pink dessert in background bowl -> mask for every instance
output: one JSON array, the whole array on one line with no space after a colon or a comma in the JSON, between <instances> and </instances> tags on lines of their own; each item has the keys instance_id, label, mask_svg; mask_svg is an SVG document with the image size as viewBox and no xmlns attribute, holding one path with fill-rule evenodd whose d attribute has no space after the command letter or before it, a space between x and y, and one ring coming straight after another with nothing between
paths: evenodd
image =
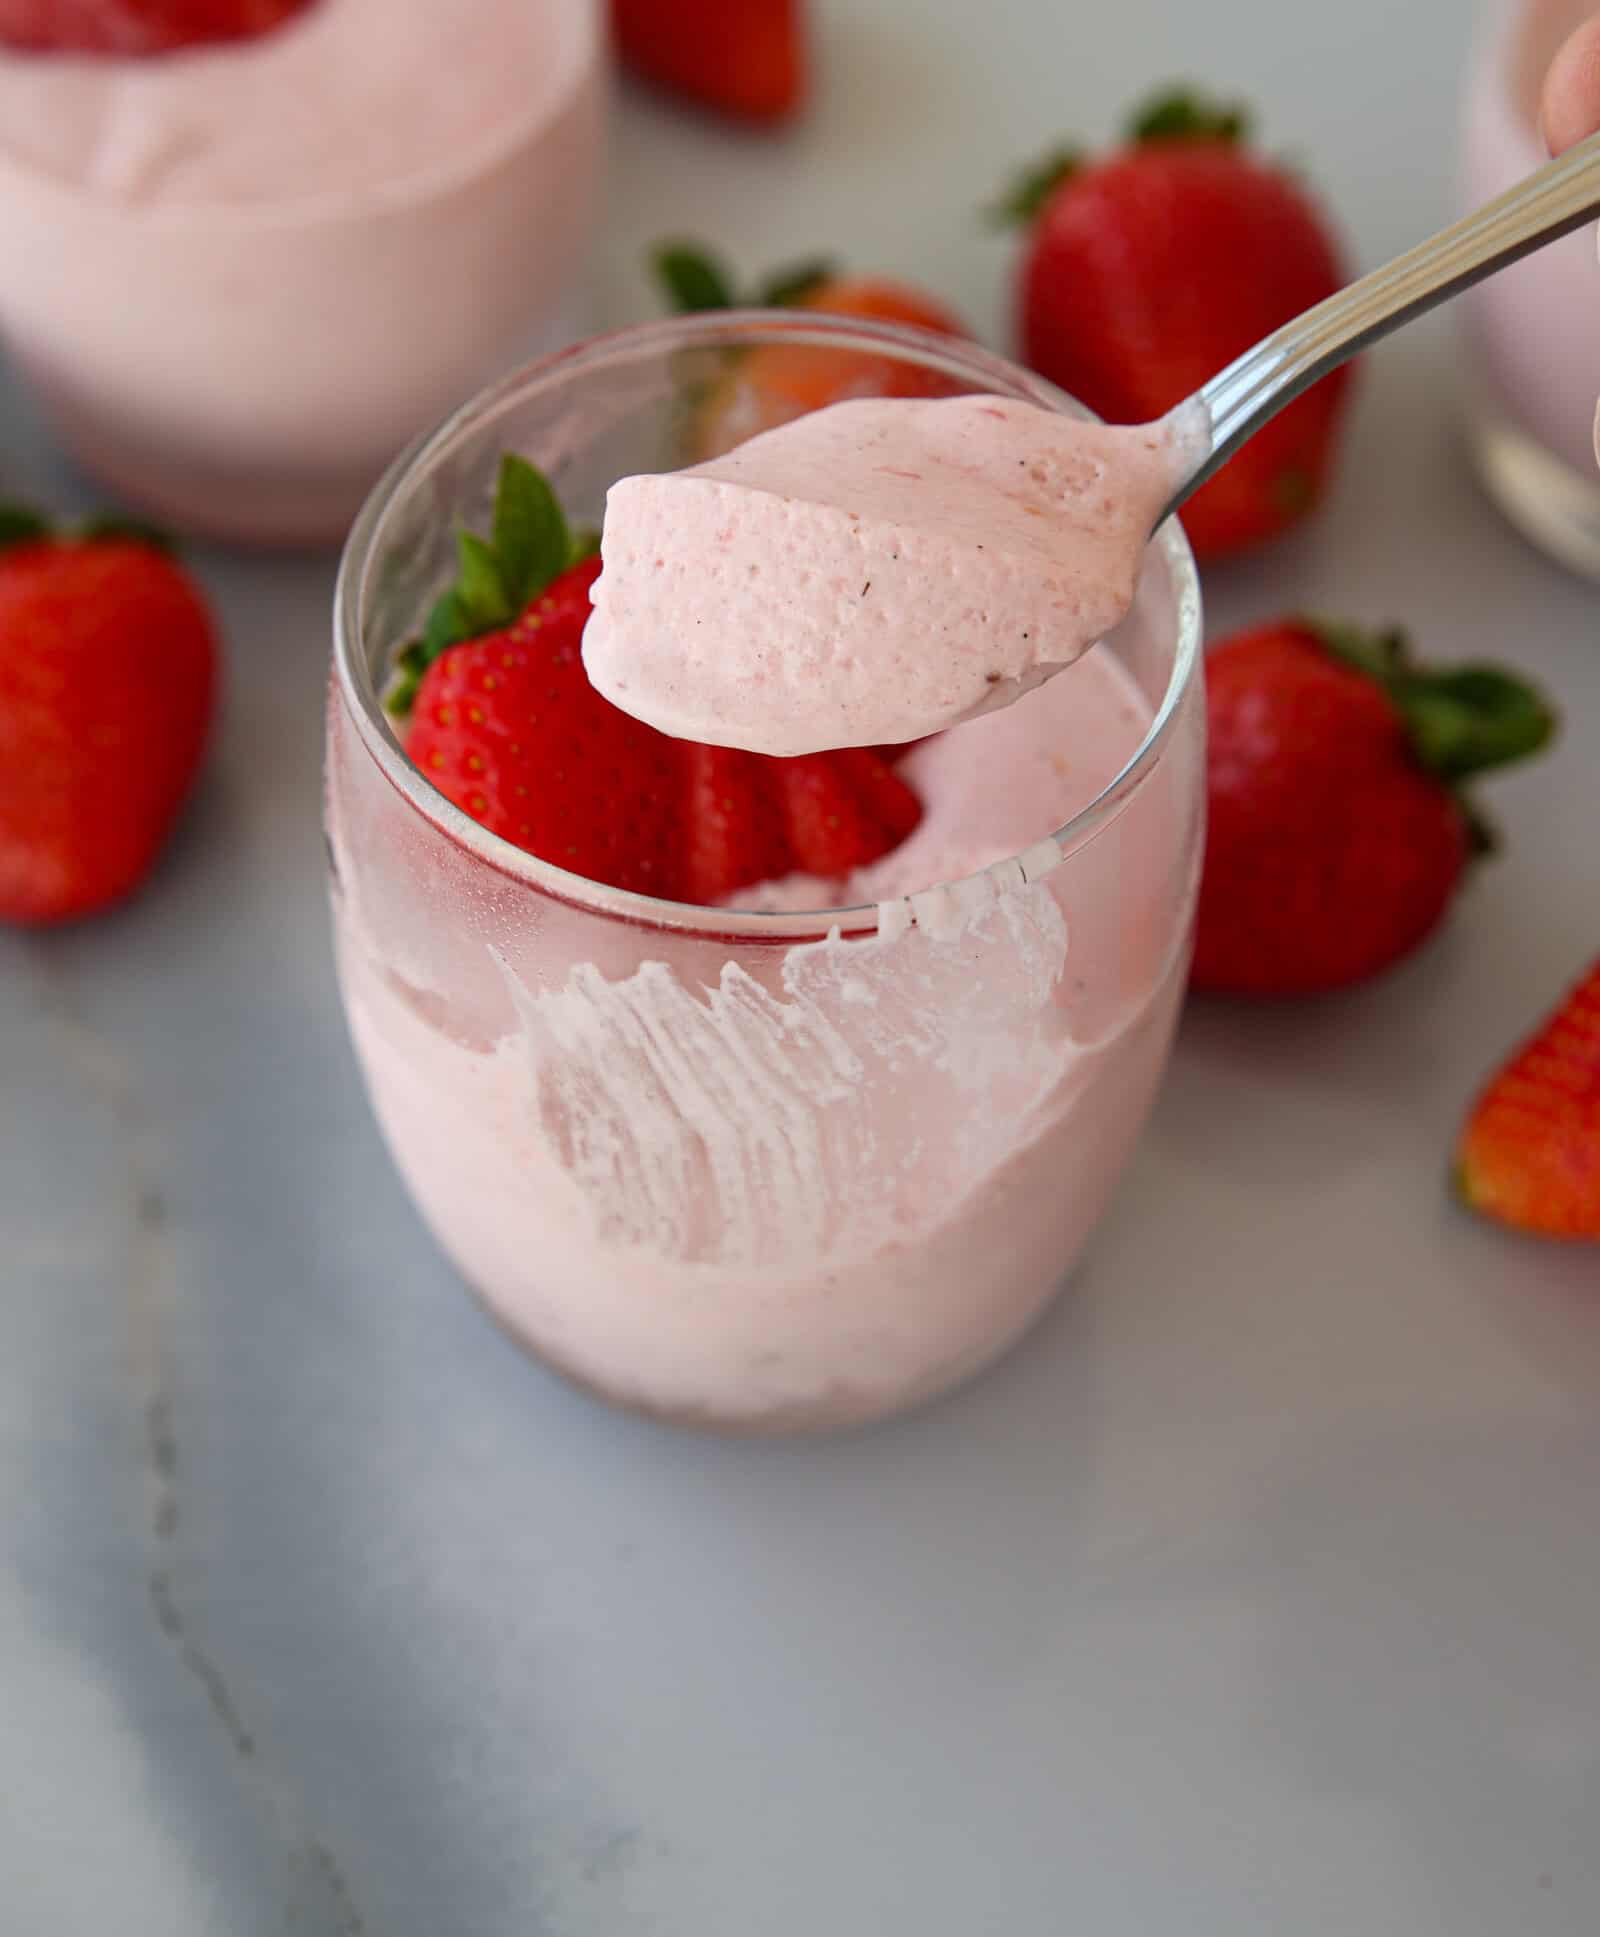
<instances>
[{"instance_id":1,"label":"pink dessert in background bowl","mask_svg":"<svg viewBox=\"0 0 1600 1937\"><path fill-rule=\"evenodd\" d=\"M76 458L131 503L195 531L260 542L319 542L339 537L375 479L402 443L500 368L570 338L599 186L604 114L603 29L598 0L440 0L398 8L386 0L317 0L265 35L141 58L0 49L0 333Z\"/></svg>"},{"instance_id":2,"label":"pink dessert in background bowl","mask_svg":"<svg viewBox=\"0 0 1600 1937\"><path fill-rule=\"evenodd\" d=\"M461 411L382 484L356 522L341 568L329 726L327 812L339 973L353 1038L382 1130L423 1216L466 1280L509 1332L570 1377L615 1401L673 1419L745 1431L821 1430L897 1412L968 1378L1014 1342L1060 1290L1130 1155L1163 1071L1187 973L1200 857L1204 792L1199 589L1182 533L1169 521L1146 551L1128 615L1100 645L1013 705L951 729L905 757L925 812L911 839L859 877L762 883L725 908L669 903L574 876L494 835L447 801L409 761L379 700L390 666L453 570L455 526L481 527L505 450L540 465L575 521L593 523L616 479L681 463L695 398L744 348L784 340L892 354L975 392L1072 413L1053 387L978 349L888 328L735 313L633 329L517 374Z\"/></svg>"}]
</instances>

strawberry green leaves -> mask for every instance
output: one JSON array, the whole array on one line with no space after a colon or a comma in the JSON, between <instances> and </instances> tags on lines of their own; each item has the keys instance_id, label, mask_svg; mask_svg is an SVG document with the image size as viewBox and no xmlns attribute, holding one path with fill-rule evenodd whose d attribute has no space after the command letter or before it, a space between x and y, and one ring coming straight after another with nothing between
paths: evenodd
<instances>
[{"instance_id":1,"label":"strawberry green leaves","mask_svg":"<svg viewBox=\"0 0 1600 1937\"><path fill-rule=\"evenodd\" d=\"M1416 761L1451 788L1467 819L1475 853L1492 852L1497 842L1492 826L1460 788L1472 775L1522 760L1541 750L1555 736L1559 715L1535 685L1496 666L1481 664L1435 669L1415 663L1406 634L1396 629L1377 633L1337 622L1308 621L1327 653L1380 684L1402 717Z\"/></svg>"},{"instance_id":2,"label":"strawberry green leaves","mask_svg":"<svg viewBox=\"0 0 1600 1937\"><path fill-rule=\"evenodd\" d=\"M1170 87L1150 97L1129 117L1126 139L1135 144L1183 140L1243 141L1249 136L1250 116L1240 104L1222 104L1184 87ZM1085 165L1082 148L1061 145L1023 168L985 213L989 225L996 228L1027 227L1035 221L1058 188Z\"/></svg>"},{"instance_id":3,"label":"strawberry green leaves","mask_svg":"<svg viewBox=\"0 0 1600 1937\"><path fill-rule=\"evenodd\" d=\"M1073 145L1057 148L1023 168L1008 185L1003 193L985 212L985 220L994 228L1026 227L1034 221L1059 187L1074 175L1083 164L1083 151Z\"/></svg>"},{"instance_id":4,"label":"strawberry green leaves","mask_svg":"<svg viewBox=\"0 0 1600 1937\"><path fill-rule=\"evenodd\" d=\"M652 252L650 259L652 273L675 313L696 313L737 307L737 301L731 278L724 264L709 251L697 244L684 242L662 244Z\"/></svg>"},{"instance_id":5,"label":"strawberry green leaves","mask_svg":"<svg viewBox=\"0 0 1600 1937\"><path fill-rule=\"evenodd\" d=\"M1164 90L1149 99L1131 116L1127 133L1134 143L1168 140L1217 140L1233 142L1247 139L1250 131L1250 114L1240 103L1223 104L1184 87Z\"/></svg>"},{"instance_id":6,"label":"strawberry green leaves","mask_svg":"<svg viewBox=\"0 0 1600 1937\"><path fill-rule=\"evenodd\" d=\"M459 573L455 587L448 596L464 628L461 637L472 636L492 630L509 622L515 612L508 586L508 574L502 569L494 547L470 530L461 530L457 538Z\"/></svg>"},{"instance_id":7,"label":"strawberry green leaves","mask_svg":"<svg viewBox=\"0 0 1600 1937\"><path fill-rule=\"evenodd\" d=\"M120 541L142 545L170 555L175 549L171 537L159 529L142 521L111 513L97 514L76 525L56 526L30 506L12 502L0 503L0 550L49 538L85 543Z\"/></svg>"},{"instance_id":8,"label":"strawberry green leaves","mask_svg":"<svg viewBox=\"0 0 1600 1937\"><path fill-rule=\"evenodd\" d=\"M13 504L0 504L0 549L35 541L51 535L51 529L46 520L29 507Z\"/></svg>"},{"instance_id":9,"label":"strawberry green leaves","mask_svg":"<svg viewBox=\"0 0 1600 1937\"><path fill-rule=\"evenodd\" d=\"M579 551L559 501L545 476L527 461L508 454L502 461L493 515L491 555L500 568L503 586L511 607L511 617L522 610L531 598L581 557L598 549L598 540Z\"/></svg>"},{"instance_id":10,"label":"strawberry green leaves","mask_svg":"<svg viewBox=\"0 0 1600 1937\"><path fill-rule=\"evenodd\" d=\"M1437 669L1415 663L1405 633L1395 630L1374 634L1346 624L1310 622L1326 651L1380 683L1405 719L1415 755L1430 772L1449 782L1522 759L1540 750L1553 736L1558 722L1555 710L1533 684L1496 666L1479 664Z\"/></svg>"},{"instance_id":11,"label":"strawberry green leaves","mask_svg":"<svg viewBox=\"0 0 1600 1937\"><path fill-rule=\"evenodd\" d=\"M1557 716L1539 692L1526 682L1492 666L1472 665L1415 677L1402 683L1398 696L1418 755L1431 770L1452 781L1522 759L1544 747L1554 734Z\"/></svg>"},{"instance_id":12,"label":"strawberry green leaves","mask_svg":"<svg viewBox=\"0 0 1600 1937\"><path fill-rule=\"evenodd\" d=\"M672 310L680 315L740 307L791 307L802 303L833 275L833 265L825 259L810 259L786 265L771 273L746 295L741 293L726 263L705 246L688 240L660 244L650 255L651 272Z\"/></svg>"},{"instance_id":13,"label":"strawberry green leaves","mask_svg":"<svg viewBox=\"0 0 1600 1937\"><path fill-rule=\"evenodd\" d=\"M391 714L402 717L410 711L423 673L448 647L509 625L543 589L575 563L599 550L599 533L585 527L574 533L548 480L527 460L509 452L502 459L498 476L489 538L463 527L457 534L458 576L430 609L421 636L400 649L385 704Z\"/></svg>"},{"instance_id":14,"label":"strawberry green leaves","mask_svg":"<svg viewBox=\"0 0 1600 1937\"><path fill-rule=\"evenodd\" d=\"M161 528L139 519L116 513L103 513L88 519L72 534L86 542L113 541L139 544L169 555L177 550L173 537Z\"/></svg>"}]
</instances>

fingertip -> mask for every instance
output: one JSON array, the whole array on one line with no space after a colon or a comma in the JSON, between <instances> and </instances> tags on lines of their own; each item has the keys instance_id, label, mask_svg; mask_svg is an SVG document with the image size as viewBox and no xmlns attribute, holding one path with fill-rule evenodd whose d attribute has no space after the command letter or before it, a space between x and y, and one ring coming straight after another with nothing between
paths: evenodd
<instances>
[{"instance_id":1,"label":"fingertip","mask_svg":"<svg viewBox=\"0 0 1600 1937\"><path fill-rule=\"evenodd\" d=\"M1580 26L1560 48L1549 68L1541 98L1541 130L1550 152L1557 155L1600 128L1600 14Z\"/></svg>"}]
</instances>

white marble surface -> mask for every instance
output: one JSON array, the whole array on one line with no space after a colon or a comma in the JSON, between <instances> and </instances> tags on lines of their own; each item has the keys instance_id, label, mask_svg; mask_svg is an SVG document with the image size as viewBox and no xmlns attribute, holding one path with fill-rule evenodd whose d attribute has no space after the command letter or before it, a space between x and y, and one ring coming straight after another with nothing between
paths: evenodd
<instances>
[{"instance_id":1,"label":"white marble surface","mask_svg":"<svg viewBox=\"0 0 1600 1937\"><path fill-rule=\"evenodd\" d=\"M1450 430L1456 374L1449 328L1434 323L1370 361L1337 502L1312 532L1210 587L1216 629L1293 604L1407 618L1443 654L1505 653L1548 680L1570 722L1552 758L1491 791L1509 840L1438 943L1383 985L1320 1008L1193 1008L1154 1125L1102 1238L1059 1313L993 1377L909 1423L815 1447L725 1446L611 1416L524 1362L463 1296L425 1241L376 1140L344 1041L326 944L316 786L331 561L202 557L232 639L228 723L197 810L149 894L93 929L0 943L0 1919L6 1937L445 1937L784 1937L1086 1932L1098 1937L1593 1937L1600 1914L1600 1257L1503 1239L1454 1212L1441 1185L1446 1141L1481 1072L1599 946L1600 596L1529 553L1476 497ZM1193 70L1265 102L1271 141L1315 166L1369 264L1444 217L1462 9L1452 0L1289 11L1253 0L1127 0L1103 14L1046 0L838 0L826 10L824 105L806 133L772 149L624 100L604 310L639 314L636 244L668 227L723 236L752 268L824 243L939 284L998 332L1007 253L971 221L997 174L1066 126L1097 132L1148 78ZM0 485L78 495L9 393Z\"/></svg>"}]
</instances>

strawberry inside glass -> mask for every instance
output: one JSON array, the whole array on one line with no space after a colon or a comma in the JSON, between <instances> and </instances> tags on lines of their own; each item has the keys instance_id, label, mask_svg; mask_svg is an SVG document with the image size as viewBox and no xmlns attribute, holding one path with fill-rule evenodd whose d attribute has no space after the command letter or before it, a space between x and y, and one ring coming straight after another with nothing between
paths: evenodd
<instances>
[{"instance_id":1,"label":"strawberry inside glass","mask_svg":"<svg viewBox=\"0 0 1600 1937\"><path fill-rule=\"evenodd\" d=\"M502 460L491 537L460 532L458 579L436 602L422 635L403 649L387 704L404 722L408 755L438 790L481 824L539 858L596 882L676 901L712 906L755 884L798 873L838 880L886 855L918 825L922 805L882 752L862 747L781 759L671 738L620 711L591 687L579 650L599 567L594 534L572 532L547 481L522 458Z\"/></svg>"}]
</instances>

